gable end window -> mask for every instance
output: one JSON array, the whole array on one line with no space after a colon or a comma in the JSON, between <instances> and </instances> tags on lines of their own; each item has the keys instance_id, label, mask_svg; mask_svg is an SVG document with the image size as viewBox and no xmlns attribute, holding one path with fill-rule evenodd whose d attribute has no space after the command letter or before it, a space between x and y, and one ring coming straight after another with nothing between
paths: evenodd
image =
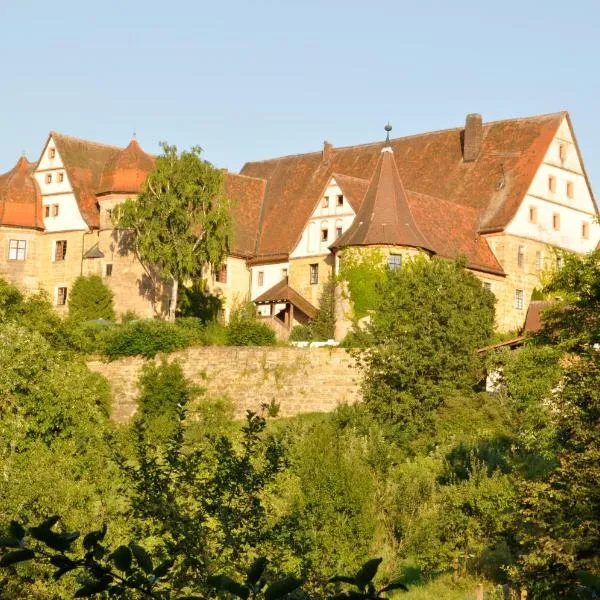
<instances>
[{"instance_id":1,"label":"gable end window","mask_svg":"<svg viewBox=\"0 0 600 600\"><path fill-rule=\"evenodd\" d=\"M54 159L56 155L56 149L54 148L49 148L48 155L50 159Z\"/></svg>"},{"instance_id":2,"label":"gable end window","mask_svg":"<svg viewBox=\"0 0 600 600\"><path fill-rule=\"evenodd\" d=\"M582 222L581 237L586 240L589 239L589 224L586 222Z\"/></svg>"},{"instance_id":3,"label":"gable end window","mask_svg":"<svg viewBox=\"0 0 600 600\"><path fill-rule=\"evenodd\" d=\"M324 196L323 200L322 201L322 207L324 208L328 208L329 206L329 196Z\"/></svg>"},{"instance_id":4,"label":"gable end window","mask_svg":"<svg viewBox=\"0 0 600 600\"><path fill-rule=\"evenodd\" d=\"M530 206L529 211L529 222L533 224L537 224L537 207Z\"/></svg>"},{"instance_id":5,"label":"gable end window","mask_svg":"<svg viewBox=\"0 0 600 600\"><path fill-rule=\"evenodd\" d=\"M343 206L343 195L337 195L337 206Z\"/></svg>"},{"instance_id":6,"label":"gable end window","mask_svg":"<svg viewBox=\"0 0 600 600\"><path fill-rule=\"evenodd\" d=\"M388 262L387 260L388 267L392 270L399 269L402 265L402 255L396 254L390 254L388 257Z\"/></svg>"},{"instance_id":7,"label":"gable end window","mask_svg":"<svg viewBox=\"0 0 600 600\"><path fill-rule=\"evenodd\" d=\"M556 191L556 180L555 176L549 174L548 179L548 188L551 193L555 193Z\"/></svg>"},{"instance_id":8,"label":"gable end window","mask_svg":"<svg viewBox=\"0 0 600 600\"><path fill-rule=\"evenodd\" d=\"M524 302L524 294L523 290L519 289L515 289L515 308L519 310L523 310Z\"/></svg>"},{"instance_id":9,"label":"gable end window","mask_svg":"<svg viewBox=\"0 0 600 600\"><path fill-rule=\"evenodd\" d=\"M321 241L323 242L327 242L328 240L328 228L324 227L321 230Z\"/></svg>"},{"instance_id":10,"label":"gable end window","mask_svg":"<svg viewBox=\"0 0 600 600\"><path fill-rule=\"evenodd\" d=\"M57 204L53 204L52 207L52 216L54 216L55 217L59 215L59 205Z\"/></svg>"},{"instance_id":11,"label":"gable end window","mask_svg":"<svg viewBox=\"0 0 600 600\"><path fill-rule=\"evenodd\" d=\"M46 183L48 184L52 183L52 174L50 173L48 173L45 178Z\"/></svg>"},{"instance_id":12,"label":"gable end window","mask_svg":"<svg viewBox=\"0 0 600 600\"><path fill-rule=\"evenodd\" d=\"M54 257L54 261L61 261L65 260L67 247L67 240L59 240L55 242Z\"/></svg>"},{"instance_id":13,"label":"gable end window","mask_svg":"<svg viewBox=\"0 0 600 600\"><path fill-rule=\"evenodd\" d=\"M57 306L62 306L66 305L67 297L67 287L58 287L57 290L57 298L56 302Z\"/></svg>"},{"instance_id":14,"label":"gable end window","mask_svg":"<svg viewBox=\"0 0 600 600\"><path fill-rule=\"evenodd\" d=\"M310 285L314 285L318 284L318 264L311 264L309 265L310 269Z\"/></svg>"},{"instance_id":15,"label":"gable end window","mask_svg":"<svg viewBox=\"0 0 600 600\"><path fill-rule=\"evenodd\" d=\"M566 144L561 143L558 148L559 158L560 161L563 162L566 160L567 156L567 148Z\"/></svg>"},{"instance_id":16,"label":"gable end window","mask_svg":"<svg viewBox=\"0 0 600 600\"><path fill-rule=\"evenodd\" d=\"M560 230L560 214L558 213L553 213L552 221L553 225L553 229L556 231Z\"/></svg>"},{"instance_id":17,"label":"gable end window","mask_svg":"<svg viewBox=\"0 0 600 600\"><path fill-rule=\"evenodd\" d=\"M64 181L64 173L60 172L57 176L58 180L59 183Z\"/></svg>"},{"instance_id":18,"label":"gable end window","mask_svg":"<svg viewBox=\"0 0 600 600\"><path fill-rule=\"evenodd\" d=\"M46 205L44 209L45 211L45 216L46 218L50 217L50 205Z\"/></svg>"},{"instance_id":19,"label":"gable end window","mask_svg":"<svg viewBox=\"0 0 600 600\"><path fill-rule=\"evenodd\" d=\"M566 183L566 192L567 196L570 200L574 198L574 184L571 180Z\"/></svg>"},{"instance_id":20,"label":"gable end window","mask_svg":"<svg viewBox=\"0 0 600 600\"><path fill-rule=\"evenodd\" d=\"M9 260L24 261L26 257L26 252L27 244L26 240L9 240Z\"/></svg>"}]
</instances>

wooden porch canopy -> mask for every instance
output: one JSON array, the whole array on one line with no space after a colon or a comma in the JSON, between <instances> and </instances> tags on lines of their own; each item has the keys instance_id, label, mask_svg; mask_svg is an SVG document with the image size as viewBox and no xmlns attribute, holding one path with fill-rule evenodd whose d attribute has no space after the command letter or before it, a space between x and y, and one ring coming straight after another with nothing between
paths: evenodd
<instances>
[{"instance_id":1,"label":"wooden porch canopy","mask_svg":"<svg viewBox=\"0 0 600 600\"><path fill-rule=\"evenodd\" d=\"M299 310L311 319L316 317L318 309L292 288L288 284L287 278L284 279L255 299L254 302L257 305L262 305L289 304L293 307Z\"/></svg>"}]
</instances>

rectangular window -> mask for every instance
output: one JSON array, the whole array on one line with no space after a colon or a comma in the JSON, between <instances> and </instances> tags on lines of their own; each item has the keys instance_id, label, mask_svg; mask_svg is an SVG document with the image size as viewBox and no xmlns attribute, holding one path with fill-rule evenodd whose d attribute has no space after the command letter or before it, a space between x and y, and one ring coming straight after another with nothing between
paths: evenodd
<instances>
[{"instance_id":1,"label":"rectangular window","mask_svg":"<svg viewBox=\"0 0 600 600\"><path fill-rule=\"evenodd\" d=\"M556 189L556 179L553 175L549 175L548 178L548 188L550 192L555 193Z\"/></svg>"},{"instance_id":2,"label":"rectangular window","mask_svg":"<svg viewBox=\"0 0 600 600\"><path fill-rule=\"evenodd\" d=\"M64 180L64 173L60 172L62 173L58 173L58 182L63 182Z\"/></svg>"},{"instance_id":3,"label":"rectangular window","mask_svg":"<svg viewBox=\"0 0 600 600\"><path fill-rule=\"evenodd\" d=\"M393 270L400 268L402 265L402 255L394 254L390 254L388 257L388 267Z\"/></svg>"},{"instance_id":4,"label":"rectangular window","mask_svg":"<svg viewBox=\"0 0 600 600\"><path fill-rule=\"evenodd\" d=\"M55 158L56 152L55 148L49 148L48 154L50 159L54 159Z\"/></svg>"},{"instance_id":5,"label":"rectangular window","mask_svg":"<svg viewBox=\"0 0 600 600\"><path fill-rule=\"evenodd\" d=\"M529 222L533 224L537 224L537 208L535 207L530 207L529 210Z\"/></svg>"},{"instance_id":6,"label":"rectangular window","mask_svg":"<svg viewBox=\"0 0 600 600\"><path fill-rule=\"evenodd\" d=\"M282 271L282 278L284 279L288 277L288 270L287 268L283 268Z\"/></svg>"},{"instance_id":7,"label":"rectangular window","mask_svg":"<svg viewBox=\"0 0 600 600\"><path fill-rule=\"evenodd\" d=\"M45 207L45 216L46 218L50 217L50 207L51 206L47 205Z\"/></svg>"},{"instance_id":8,"label":"rectangular window","mask_svg":"<svg viewBox=\"0 0 600 600\"><path fill-rule=\"evenodd\" d=\"M111 264L106 264L105 267L105 276L108 277L112 276L113 269L113 265Z\"/></svg>"},{"instance_id":9,"label":"rectangular window","mask_svg":"<svg viewBox=\"0 0 600 600\"><path fill-rule=\"evenodd\" d=\"M112 218L112 209L107 209L106 211L106 215L109 220L113 219Z\"/></svg>"},{"instance_id":10,"label":"rectangular window","mask_svg":"<svg viewBox=\"0 0 600 600\"><path fill-rule=\"evenodd\" d=\"M67 247L67 240L60 240L55 242L54 261L61 261L65 260Z\"/></svg>"},{"instance_id":11,"label":"rectangular window","mask_svg":"<svg viewBox=\"0 0 600 600\"><path fill-rule=\"evenodd\" d=\"M583 239L589 239L589 224L586 222L582 222L582 224L581 235Z\"/></svg>"},{"instance_id":12,"label":"rectangular window","mask_svg":"<svg viewBox=\"0 0 600 600\"><path fill-rule=\"evenodd\" d=\"M13 260L24 261L26 257L26 252L27 244L26 240L9 240L9 260Z\"/></svg>"},{"instance_id":13,"label":"rectangular window","mask_svg":"<svg viewBox=\"0 0 600 600\"><path fill-rule=\"evenodd\" d=\"M566 192L567 196L570 200L574 198L574 184L571 180L566 183Z\"/></svg>"},{"instance_id":14,"label":"rectangular window","mask_svg":"<svg viewBox=\"0 0 600 600\"><path fill-rule=\"evenodd\" d=\"M342 235L343 231L343 228L340 226L339 225L336 229L336 237L338 237L338 238Z\"/></svg>"},{"instance_id":15,"label":"rectangular window","mask_svg":"<svg viewBox=\"0 0 600 600\"><path fill-rule=\"evenodd\" d=\"M221 283L227 283L227 265L223 264L220 268L215 274L215 281Z\"/></svg>"},{"instance_id":16,"label":"rectangular window","mask_svg":"<svg viewBox=\"0 0 600 600\"><path fill-rule=\"evenodd\" d=\"M553 213L552 221L553 225L553 229L556 231L560 230L560 214L556 213Z\"/></svg>"},{"instance_id":17,"label":"rectangular window","mask_svg":"<svg viewBox=\"0 0 600 600\"><path fill-rule=\"evenodd\" d=\"M517 262L518 266L522 268L524 267L525 257L525 247L523 246L519 246L518 249Z\"/></svg>"},{"instance_id":18,"label":"rectangular window","mask_svg":"<svg viewBox=\"0 0 600 600\"><path fill-rule=\"evenodd\" d=\"M53 204L52 207L52 216L54 216L55 217L59 215L59 205L57 204Z\"/></svg>"},{"instance_id":19,"label":"rectangular window","mask_svg":"<svg viewBox=\"0 0 600 600\"><path fill-rule=\"evenodd\" d=\"M322 228L321 231L321 241L324 242L328 241L328 229L326 228Z\"/></svg>"},{"instance_id":20,"label":"rectangular window","mask_svg":"<svg viewBox=\"0 0 600 600\"><path fill-rule=\"evenodd\" d=\"M46 176L45 180L47 184L50 184L52 181L52 174L50 173L49 172Z\"/></svg>"},{"instance_id":21,"label":"rectangular window","mask_svg":"<svg viewBox=\"0 0 600 600\"><path fill-rule=\"evenodd\" d=\"M337 206L343 206L343 195L337 195Z\"/></svg>"},{"instance_id":22,"label":"rectangular window","mask_svg":"<svg viewBox=\"0 0 600 600\"><path fill-rule=\"evenodd\" d=\"M310 285L314 285L318 284L318 264L311 264L310 267Z\"/></svg>"},{"instance_id":23,"label":"rectangular window","mask_svg":"<svg viewBox=\"0 0 600 600\"><path fill-rule=\"evenodd\" d=\"M258 273L257 280L257 284L260 288L261 287L264 285L264 273L263 271L259 271Z\"/></svg>"},{"instance_id":24,"label":"rectangular window","mask_svg":"<svg viewBox=\"0 0 600 600\"><path fill-rule=\"evenodd\" d=\"M324 196L323 200L322 201L322 207L324 208L328 208L329 206L329 196Z\"/></svg>"},{"instance_id":25,"label":"rectangular window","mask_svg":"<svg viewBox=\"0 0 600 600\"><path fill-rule=\"evenodd\" d=\"M492 288L492 286L491 282L485 281L484 280L483 285L484 289L491 292Z\"/></svg>"},{"instance_id":26,"label":"rectangular window","mask_svg":"<svg viewBox=\"0 0 600 600\"><path fill-rule=\"evenodd\" d=\"M565 144L560 143L558 148L559 158L560 161L563 162L566 160L567 156L567 148L566 144Z\"/></svg>"},{"instance_id":27,"label":"rectangular window","mask_svg":"<svg viewBox=\"0 0 600 600\"><path fill-rule=\"evenodd\" d=\"M517 289L515 291L515 308L519 310L523 310L524 302L524 294L523 290Z\"/></svg>"},{"instance_id":28,"label":"rectangular window","mask_svg":"<svg viewBox=\"0 0 600 600\"><path fill-rule=\"evenodd\" d=\"M537 251L536 254L536 267L537 271L542 271L544 267L544 259L543 252L541 251Z\"/></svg>"},{"instance_id":29,"label":"rectangular window","mask_svg":"<svg viewBox=\"0 0 600 600\"><path fill-rule=\"evenodd\" d=\"M67 287L58 287L57 290L57 305L59 306L63 306L66 304L67 296Z\"/></svg>"}]
</instances>

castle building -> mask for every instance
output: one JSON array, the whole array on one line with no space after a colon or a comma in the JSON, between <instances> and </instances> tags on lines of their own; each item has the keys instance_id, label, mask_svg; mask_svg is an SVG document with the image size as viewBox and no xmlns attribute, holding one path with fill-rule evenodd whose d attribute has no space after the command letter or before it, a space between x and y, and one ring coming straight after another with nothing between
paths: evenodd
<instances>
[{"instance_id":1,"label":"castle building","mask_svg":"<svg viewBox=\"0 0 600 600\"><path fill-rule=\"evenodd\" d=\"M497 328L508 332L522 326L533 289L542 287L545 274L560 262L559 250L585 254L598 246L600 228L595 219L598 211L568 113L562 113L484 123L479 115L469 114L463 127L392 139L363 145L335 148L328 142L317 152L246 163L239 174L224 171L224 193L231 199L234 236L231 251L220 269L207 275L208 290L222 298L224 319L241 300L253 299L259 312L285 338L294 325L304 323L316 314L325 283L336 270L345 252L360 252L365 248L378 248L392 269L416 253L452 259L463 256L467 266L497 297ZM99 274L114 292L117 313L131 310L144 317L167 315L170 291L140 264L127 244L127 233L114 230L112 212L117 204L135 196L154 165L154 157L144 152L135 139L124 149L51 132L35 165L22 157L14 168L0 177L0 276L28 291L46 289L59 311L65 311L74 279L81 274Z\"/></svg>"}]
</instances>

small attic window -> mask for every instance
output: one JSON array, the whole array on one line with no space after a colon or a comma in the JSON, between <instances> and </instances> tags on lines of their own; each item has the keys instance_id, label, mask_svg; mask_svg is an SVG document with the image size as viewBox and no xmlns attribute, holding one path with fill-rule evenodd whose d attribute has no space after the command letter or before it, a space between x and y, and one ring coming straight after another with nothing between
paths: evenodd
<instances>
[{"instance_id":1,"label":"small attic window","mask_svg":"<svg viewBox=\"0 0 600 600\"><path fill-rule=\"evenodd\" d=\"M322 207L324 208L328 208L329 206L329 196L324 196L322 202Z\"/></svg>"},{"instance_id":2,"label":"small attic window","mask_svg":"<svg viewBox=\"0 0 600 600\"><path fill-rule=\"evenodd\" d=\"M59 184L60 183L64 181L64 173L60 172L57 176Z\"/></svg>"},{"instance_id":3,"label":"small attic window","mask_svg":"<svg viewBox=\"0 0 600 600\"><path fill-rule=\"evenodd\" d=\"M54 148L49 148L48 155L49 159L54 159L56 155L56 149Z\"/></svg>"},{"instance_id":4,"label":"small attic window","mask_svg":"<svg viewBox=\"0 0 600 600\"><path fill-rule=\"evenodd\" d=\"M343 195L337 195L337 206L343 206L344 201L343 203L344 198Z\"/></svg>"},{"instance_id":5,"label":"small attic window","mask_svg":"<svg viewBox=\"0 0 600 600\"><path fill-rule=\"evenodd\" d=\"M537 224L537 207L530 206L529 211L529 222L533 224Z\"/></svg>"},{"instance_id":6,"label":"small attic window","mask_svg":"<svg viewBox=\"0 0 600 600\"><path fill-rule=\"evenodd\" d=\"M570 200L574 198L574 184L571 180L566 183L566 192L567 196Z\"/></svg>"},{"instance_id":7,"label":"small attic window","mask_svg":"<svg viewBox=\"0 0 600 600\"><path fill-rule=\"evenodd\" d=\"M554 175L549 175L548 178L548 188L550 192L555 193L556 191L556 179Z\"/></svg>"},{"instance_id":8,"label":"small attic window","mask_svg":"<svg viewBox=\"0 0 600 600\"><path fill-rule=\"evenodd\" d=\"M581 237L586 240L589 239L589 224L586 222L582 222Z\"/></svg>"},{"instance_id":9,"label":"small attic window","mask_svg":"<svg viewBox=\"0 0 600 600\"><path fill-rule=\"evenodd\" d=\"M563 143L560 143L558 148L559 158L561 162L565 161L567 157L567 145Z\"/></svg>"},{"instance_id":10,"label":"small attic window","mask_svg":"<svg viewBox=\"0 0 600 600\"><path fill-rule=\"evenodd\" d=\"M47 184L53 183L52 182L52 174L50 173L49 172L46 176L45 180Z\"/></svg>"}]
</instances>

